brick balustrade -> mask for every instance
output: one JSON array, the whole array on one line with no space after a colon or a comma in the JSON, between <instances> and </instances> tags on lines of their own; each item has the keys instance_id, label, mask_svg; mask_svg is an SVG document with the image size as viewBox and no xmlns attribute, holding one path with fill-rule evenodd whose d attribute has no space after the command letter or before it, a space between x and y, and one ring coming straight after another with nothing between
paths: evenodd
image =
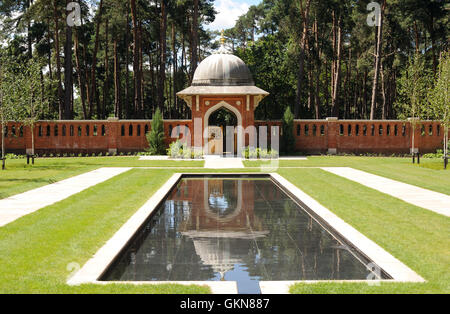
<instances>
[{"instance_id":1,"label":"brick balustrade","mask_svg":"<svg viewBox=\"0 0 450 314\"><path fill-rule=\"evenodd\" d=\"M326 120L294 120L294 133L297 151L307 153L356 153L405 154L410 152L412 128L410 122L398 121L337 120L333 117ZM144 151L148 146L145 135L151 129L151 120L123 120L111 119L100 121L39 121L34 128L35 148L37 153L88 153L111 152L129 152ZM415 129L415 145L421 153L434 152L443 146L444 130L439 122L429 121L423 121ZM11 121L7 126L7 135L5 139L5 144L7 152L22 153L31 152L31 133L30 128ZM164 125L167 144L174 140L169 137L173 129L188 127L192 131L193 124L192 120L165 120ZM281 121L255 121L255 126L281 126Z\"/></svg>"}]
</instances>

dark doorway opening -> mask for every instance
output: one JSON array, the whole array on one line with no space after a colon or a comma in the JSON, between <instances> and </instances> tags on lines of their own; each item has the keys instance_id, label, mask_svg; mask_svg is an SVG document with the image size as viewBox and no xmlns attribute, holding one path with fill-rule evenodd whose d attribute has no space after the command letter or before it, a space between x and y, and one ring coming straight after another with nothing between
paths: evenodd
<instances>
[{"instance_id":1,"label":"dark doorway opening","mask_svg":"<svg viewBox=\"0 0 450 314\"><path fill-rule=\"evenodd\" d=\"M228 140L227 136L227 131L226 133L227 126L233 126L235 129L235 131L233 135L234 139L234 155L237 151L236 147L237 143L236 133L236 128L238 124L238 120L235 114L231 111L225 108L220 108L211 114L209 118L208 124L211 128L213 126L220 127L222 131L223 143L222 142L223 148L223 155L230 155L232 152L227 151L227 144Z\"/></svg>"}]
</instances>

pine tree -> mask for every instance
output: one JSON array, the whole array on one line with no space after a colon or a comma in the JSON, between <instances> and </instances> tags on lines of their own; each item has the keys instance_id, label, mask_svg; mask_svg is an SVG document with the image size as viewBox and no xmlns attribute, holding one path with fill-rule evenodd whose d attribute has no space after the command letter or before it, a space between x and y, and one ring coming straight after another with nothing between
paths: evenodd
<instances>
[{"instance_id":1,"label":"pine tree","mask_svg":"<svg viewBox=\"0 0 450 314\"><path fill-rule=\"evenodd\" d=\"M283 122L282 129L283 132L282 137L282 151L286 154L293 153L295 149L294 127L294 116L289 106L287 108L284 114L282 122Z\"/></svg>"},{"instance_id":2,"label":"pine tree","mask_svg":"<svg viewBox=\"0 0 450 314\"><path fill-rule=\"evenodd\" d=\"M164 130L163 117L158 107L154 114L153 119L151 125L151 131L146 134L147 140L149 144L149 148L148 151L153 155L163 155L166 153Z\"/></svg>"}]
</instances>

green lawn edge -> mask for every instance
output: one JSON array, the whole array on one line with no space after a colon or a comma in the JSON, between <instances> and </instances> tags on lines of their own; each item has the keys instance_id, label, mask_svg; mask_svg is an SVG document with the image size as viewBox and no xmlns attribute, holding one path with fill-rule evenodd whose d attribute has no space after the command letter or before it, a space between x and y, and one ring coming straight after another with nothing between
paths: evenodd
<instances>
[{"instance_id":1,"label":"green lawn edge","mask_svg":"<svg viewBox=\"0 0 450 314\"><path fill-rule=\"evenodd\" d=\"M428 282L424 283L383 283L379 286L373 286L362 283L334 283L296 284L289 289L291 293L428 293L450 293L450 277L449 273L450 257L449 245L450 241L450 218L412 205L349 180L340 177L319 169L280 169L280 174L333 212L360 232L378 244L388 252L422 276Z\"/></svg>"},{"instance_id":2,"label":"green lawn edge","mask_svg":"<svg viewBox=\"0 0 450 314\"><path fill-rule=\"evenodd\" d=\"M72 262L82 266L174 172L198 173L213 172L260 172L259 168L218 170L198 169L181 170L175 168L167 170L151 169L134 169L53 205L26 216L0 229L0 262L2 266L0 273L0 293L211 293L208 287L171 285L139 286L125 284L101 286L95 285L86 285L71 287L65 284L69 272L66 267ZM354 283L328 283L295 285L291 289L292 293L450 293L448 269L450 262L449 240L450 220L446 217L412 205L345 179L315 168L281 169L278 172L365 235L377 243L425 278L428 283L421 284L399 283L382 283L380 287ZM382 162L385 166L380 165L380 160L366 162L364 158L345 157L353 160L344 160L346 164L362 170L370 169L383 173L395 168L400 173L414 167L415 171L424 177L435 175L435 182L446 172L409 164L403 159L392 158ZM81 173L98 167L117 166L125 167L134 165L138 159L128 158L75 158L69 162L82 166L67 169L65 175L70 176L72 170ZM33 168L43 179L53 164L58 165L59 160L47 158ZM336 166L343 157L332 157L324 161L318 156L308 163L309 167L324 166ZM96 208L92 213L88 208Z\"/></svg>"},{"instance_id":3,"label":"green lawn edge","mask_svg":"<svg viewBox=\"0 0 450 314\"><path fill-rule=\"evenodd\" d=\"M66 282L72 271L71 265L84 265L100 248L151 196L172 174L172 171L156 170L131 170L55 204L23 217L0 229L0 263L2 267L0 273L0 293L140 293L157 293L186 294L211 293L210 288L196 285L189 286L168 284L135 286L128 284L68 286Z\"/></svg>"}]
</instances>

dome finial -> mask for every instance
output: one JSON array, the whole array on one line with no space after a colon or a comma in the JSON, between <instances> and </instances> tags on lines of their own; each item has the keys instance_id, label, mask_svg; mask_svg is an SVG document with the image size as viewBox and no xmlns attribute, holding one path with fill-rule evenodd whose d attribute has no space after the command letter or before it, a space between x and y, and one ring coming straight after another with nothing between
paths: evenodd
<instances>
[{"instance_id":1,"label":"dome finial","mask_svg":"<svg viewBox=\"0 0 450 314\"><path fill-rule=\"evenodd\" d=\"M224 31L222 28L221 35L221 40L220 38L221 45L224 45L226 40L225 41Z\"/></svg>"}]
</instances>

